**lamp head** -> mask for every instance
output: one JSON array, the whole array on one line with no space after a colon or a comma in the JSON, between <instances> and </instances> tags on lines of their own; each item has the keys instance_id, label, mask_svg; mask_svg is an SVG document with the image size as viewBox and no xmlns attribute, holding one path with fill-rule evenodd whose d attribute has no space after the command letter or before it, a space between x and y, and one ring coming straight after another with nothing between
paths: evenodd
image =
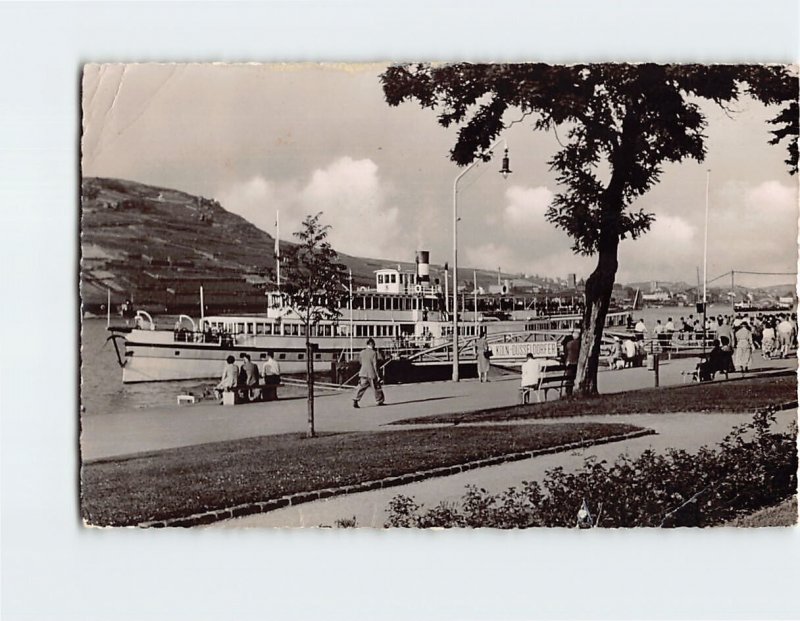
<instances>
[{"instance_id":1,"label":"lamp head","mask_svg":"<svg viewBox=\"0 0 800 621\"><path fill-rule=\"evenodd\" d=\"M509 167L509 162L508 149L509 148L505 147L501 170L499 171L502 175L504 179L507 179L508 175L512 173Z\"/></svg>"}]
</instances>

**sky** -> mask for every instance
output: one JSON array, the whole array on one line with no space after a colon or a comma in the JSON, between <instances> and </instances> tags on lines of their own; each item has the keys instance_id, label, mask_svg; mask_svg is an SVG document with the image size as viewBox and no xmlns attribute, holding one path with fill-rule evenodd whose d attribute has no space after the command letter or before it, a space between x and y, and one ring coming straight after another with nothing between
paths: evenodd
<instances>
[{"instance_id":1,"label":"sky","mask_svg":"<svg viewBox=\"0 0 800 621\"><path fill-rule=\"evenodd\" d=\"M411 102L392 108L385 103L379 79L384 65L314 65L131 64L125 65L86 65L83 77L82 175L118 177L215 198L223 205L274 236L276 211L280 211L280 237L289 241L305 215L323 211L323 222L331 225L330 241L338 251L353 255L411 262L417 249L430 250L432 263L452 262L453 179L462 171L449 158L456 131L438 126L435 113ZM708 120L706 161L666 165L659 184L632 205L657 215L650 231L638 240L621 242L618 282L695 280L698 266L702 271L706 184L708 179L708 280L729 271L796 272L798 181L786 172L786 147L768 145L768 121L776 112L746 98L727 111L704 104ZM569 237L546 221L543 213L559 188L547 163L559 146L554 133L535 132L525 120L504 131L512 173L505 181L499 173L503 144L495 152L491 162L478 164L459 181L459 266L565 278L570 272L586 278L594 267L595 259L574 255ZM736 277L743 284L774 284L794 281L792 277Z\"/></svg>"}]
</instances>

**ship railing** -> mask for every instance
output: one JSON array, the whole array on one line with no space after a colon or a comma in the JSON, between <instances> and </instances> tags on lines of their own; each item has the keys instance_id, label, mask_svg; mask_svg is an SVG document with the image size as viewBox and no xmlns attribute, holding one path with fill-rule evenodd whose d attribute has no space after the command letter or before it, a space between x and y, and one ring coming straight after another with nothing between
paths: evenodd
<instances>
[{"instance_id":1,"label":"ship railing","mask_svg":"<svg viewBox=\"0 0 800 621\"><path fill-rule=\"evenodd\" d=\"M683 356L694 354L700 355L703 349L711 349L715 338L713 333L707 333L704 341L702 332L674 332L671 336L663 335L660 339L658 335L647 335L642 339L638 339L634 331L621 329L622 330L604 330L604 344L613 344L613 338L617 337L624 341L628 339L640 343L646 354L665 354L670 358L674 356Z\"/></svg>"},{"instance_id":2,"label":"ship railing","mask_svg":"<svg viewBox=\"0 0 800 621\"><path fill-rule=\"evenodd\" d=\"M208 331L192 330L181 327L176 327L173 331L173 338L174 342L179 343L216 344L222 346L231 346L235 344L236 336L234 333L217 331Z\"/></svg>"},{"instance_id":3,"label":"ship railing","mask_svg":"<svg viewBox=\"0 0 800 621\"><path fill-rule=\"evenodd\" d=\"M143 310L137 310L134 319L134 324L137 329L154 331L156 329L156 325L151 315L147 311Z\"/></svg>"}]
</instances>

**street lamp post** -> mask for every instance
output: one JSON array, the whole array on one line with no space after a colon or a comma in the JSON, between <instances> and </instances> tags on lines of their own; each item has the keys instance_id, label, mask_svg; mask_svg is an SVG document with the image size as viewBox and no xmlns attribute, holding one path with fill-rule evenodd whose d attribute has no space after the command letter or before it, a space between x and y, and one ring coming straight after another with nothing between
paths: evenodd
<instances>
[{"instance_id":1,"label":"street lamp post","mask_svg":"<svg viewBox=\"0 0 800 621\"><path fill-rule=\"evenodd\" d=\"M458 236L457 232L458 216L457 202L458 198L458 184L462 177L482 160L476 159L471 163L455 178L453 188L453 287L452 296L453 356L452 381L459 382L458 318L458 253L457 248ZM506 145L500 172L505 179L512 172L509 167L508 149ZM497 139L487 150L492 151L500 143L501 139Z\"/></svg>"},{"instance_id":2,"label":"street lamp post","mask_svg":"<svg viewBox=\"0 0 800 621\"><path fill-rule=\"evenodd\" d=\"M708 168L706 178L705 209L704 230L704 245L703 268L703 332L703 346L702 344L703 357L705 358L707 336L706 332L707 324L707 278L708 234L709 197L710 174L711 170Z\"/></svg>"}]
</instances>

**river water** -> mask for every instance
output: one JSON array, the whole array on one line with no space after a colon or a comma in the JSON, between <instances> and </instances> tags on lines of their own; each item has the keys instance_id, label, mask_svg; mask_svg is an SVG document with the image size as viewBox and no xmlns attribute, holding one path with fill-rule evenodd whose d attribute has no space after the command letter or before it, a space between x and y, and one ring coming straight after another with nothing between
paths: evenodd
<instances>
[{"instance_id":1,"label":"river water","mask_svg":"<svg viewBox=\"0 0 800 621\"><path fill-rule=\"evenodd\" d=\"M106 319L83 319L81 341L81 403L87 416L159 406L175 405L177 394L192 394L201 397L205 388L212 386L214 382L197 380L128 384L122 384L122 371L118 363L113 343L107 341Z\"/></svg>"}]
</instances>

